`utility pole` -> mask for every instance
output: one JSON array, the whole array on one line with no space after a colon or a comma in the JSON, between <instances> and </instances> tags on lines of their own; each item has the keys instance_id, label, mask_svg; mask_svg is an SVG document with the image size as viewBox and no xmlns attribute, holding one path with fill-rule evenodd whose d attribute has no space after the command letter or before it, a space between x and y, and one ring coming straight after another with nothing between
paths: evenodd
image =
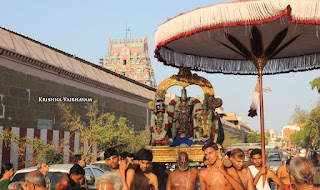
<instances>
[{"instance_id":1,"label":"utility pole","mask_svg":"<svg viewBox=\"0 0 320 190\"><path fill-rule=\"evenodd\" d=\"M267 119L267 96L265 96L265 100L266 104L265 102L265 107L266 113L265 111L266 125L266 132L268 130ZM270 88L263 88L263 92L268 93L266 92L270 92L273 90Z\"/></svg>"}]
</instances>

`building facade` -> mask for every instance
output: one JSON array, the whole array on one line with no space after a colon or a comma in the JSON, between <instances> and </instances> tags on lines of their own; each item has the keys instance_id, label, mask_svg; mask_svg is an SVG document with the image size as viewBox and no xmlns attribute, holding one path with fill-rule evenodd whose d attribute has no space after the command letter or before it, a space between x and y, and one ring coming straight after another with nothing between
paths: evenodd
<instances>
[{"instance_id":1,"label":"building facade","mask_svg":"<svg viewBox=\"0 0 320 190\"><path fill-rule=\"evenodd\" d=\"M290 123L285 126L283 126L283 129L281 134L282 136L282 138L285 142L285 146L289 148L294 148L295 145L292 142L290 136L294 134L295 134L296 131L300 131L300 126L298 124Z\"/></svg>"},{"instance_id":2,"label":"building facade","mask_svg":"<svg viewBox=\"0 0 320 190\"><path fill-rule=\"evenodd\" d=\"M141 83L148 85L152 87L156 87L157 85L155 80L153 71L148 53L148 40L147 36L142 38L133 40L116 40L110 39L108 49L107 55L104 61L103 67L115 72L133 79Z\"/></svg>"},{"instance_id":3,"label":"building facade","mask_svg":"<svg viewBox=\"0 0 320 190\"><path fill-rule=\"evenodd\" d=\"M87 111L84 106L97 99L100 113L114 113L117 117L121 116L127 118L130 122L130 126L136 131L144 130L150 119L151 113L147 107L147 103L154 99L156 89L127 77L116 73L90 62L20 34L1 27L0 29L0 136L3 136L3 129L7 129L20 137L42 138L46 141L44 142L54 144L57 149L60 141L70 137L69 147L65 147L64 161L67 162L72 159L71 153L75 152L80 146L79 138L63 127L63 119L61 111L58 104L61 102L71 106L77 115L80 115L84 122L90 122L86 115ZM6 141L0 141L0 163L10 162L14 164L16 170L18 166L27 167L29 163L21 166L21 160L28 160L32 151L27 149L27 155L23 158L19 158L17 152L17 146L11 142L8 147L2 146Z\"/></svg>"}]
</instances>

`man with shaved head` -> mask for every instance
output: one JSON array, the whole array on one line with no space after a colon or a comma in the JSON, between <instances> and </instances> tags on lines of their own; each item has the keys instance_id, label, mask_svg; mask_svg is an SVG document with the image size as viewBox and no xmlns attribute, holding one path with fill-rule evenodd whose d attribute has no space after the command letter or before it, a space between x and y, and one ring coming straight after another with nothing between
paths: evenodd
<instances>
[{"instance_id":1,"label":"man with shaved head","mask_svg":"<svg viewBox=\"0 0 320 190\"><path fill-rule=\"evenodd\" d=\"M185 152L180 152L177 156L177 162L178 170L176 170L169 175L167 182L167 186L166 190L186 190L184 189L192 190L196 188L196 181L198 176L199 170L195 168L189 168L189 157L187 153Z\"/></svg>"}]
</instances>

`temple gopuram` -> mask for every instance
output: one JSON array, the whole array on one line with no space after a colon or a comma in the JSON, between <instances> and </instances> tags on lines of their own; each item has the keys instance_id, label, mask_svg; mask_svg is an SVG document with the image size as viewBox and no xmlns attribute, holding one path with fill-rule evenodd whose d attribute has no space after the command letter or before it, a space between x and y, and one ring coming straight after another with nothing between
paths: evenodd
<instances>
[{"instance_id":1,"label":"temple gopuram","mask_svg":"<svg viewBox=\"0 0 320 190\"><path fill-rule=\"evenodd\" d=\"M137 81L152 87L157 87L156 81L155 81L153 69L152 70L150 59L148 53L148 37L144 37L139 39L125 40L110 39L109 42L107 55L104 60L104 67L115 72L131 78Z\"/></svg>"}]
</instances>

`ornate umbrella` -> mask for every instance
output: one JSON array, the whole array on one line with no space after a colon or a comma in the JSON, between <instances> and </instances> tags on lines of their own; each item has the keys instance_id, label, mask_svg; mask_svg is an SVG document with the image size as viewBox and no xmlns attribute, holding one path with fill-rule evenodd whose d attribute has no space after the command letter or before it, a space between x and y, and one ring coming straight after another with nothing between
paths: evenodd
<instances>
[{"instance_id":1,"label":"ornate umbrella","mask_svg":"<svg viewBox=\"0 0 320 190\"><path fill-rule=\"evenodd\" d=\"M320 68L320 43L319 36L320 10L320 3L316 0L248 0L228 3L223 3L195 9L172 18L159 26L155 33L155 40L156 44L155 57L166 65L170 65L176 67L189 67L193 70L211 73L217 73L247 75L258 75L258 83L262 90L262 76L283 73L310 70ZM260 95L260 113L262 156L264 165L265 159L263 99L262 92Z\"/></svg>"}]
</instances>

